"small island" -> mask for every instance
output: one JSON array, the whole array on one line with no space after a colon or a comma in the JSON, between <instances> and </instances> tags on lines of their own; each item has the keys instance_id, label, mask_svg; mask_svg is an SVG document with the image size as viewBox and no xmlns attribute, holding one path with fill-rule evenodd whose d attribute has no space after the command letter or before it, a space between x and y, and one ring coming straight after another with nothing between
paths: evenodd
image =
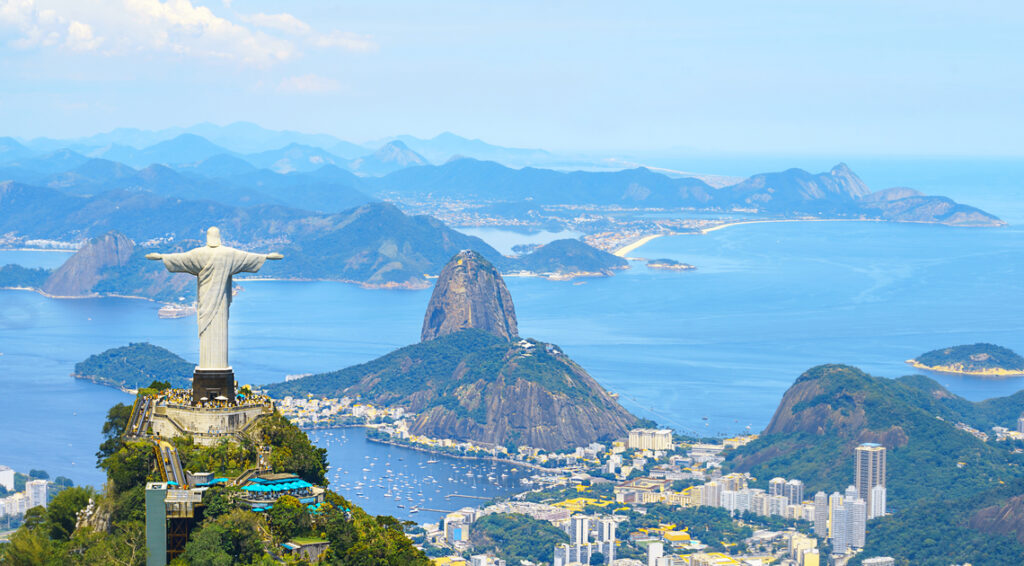
<instances>
[{"instance_id":1,"label":"small island","mask_svg":"<svg viewBox=\"0 0 1024 566\"><path fill-rule=\"evenodd\" d=\"M667 270L684 271L697 269L694 265L689 264L670 259L654 259L647 262L647 267L653 269Z\"/></svg>"},{"instance_id":2,"label":"small island","mask_svg":"<svg viewBox=\"0 0 1024 566\"><path fill-rule=\"evenodd\" d=\"M1007 348L987 343L979 343L971 345L963 345L930 351L915 358L906 362L916 368L939 372L995 377L1024 376L1024 358Z\"/></svg>"},{"instance_id":3,"label":"small island","mask_svg":"<svg viewBox=\"0 0 1024 566\"><path fill-rule=\"evenodd\" d=\"M195 364L189 362L166 349L147 343L131 343L127 346L113 348L91 356L85 360L76 364L72 377L119 389L134 394L139 389L155 381L165 382L172 388L190 388L190 380Z\"/></svg>"}]
</instances>

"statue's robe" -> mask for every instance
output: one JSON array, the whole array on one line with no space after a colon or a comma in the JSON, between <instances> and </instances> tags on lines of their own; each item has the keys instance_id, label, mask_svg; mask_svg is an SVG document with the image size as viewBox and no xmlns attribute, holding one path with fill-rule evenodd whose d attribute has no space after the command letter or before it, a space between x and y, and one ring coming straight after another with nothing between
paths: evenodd
<instances>
[{"instance_id":1,"label":"statue's robe","mask_svg":"<svg viewBox=\"0 0 1024 566\"><path fill-rule=\"evenodd\" d=\"M184 272L197 276L198 286L198 301L197 312L200 348L199 369L228 369L228 329L229 307L232 300L232 275L242 272L257 272L263 265L267 255L246 252L225 246L205 246L182 253L163 254L161 258L165 267L172 272Z\"/></svg>"}]
</instances>

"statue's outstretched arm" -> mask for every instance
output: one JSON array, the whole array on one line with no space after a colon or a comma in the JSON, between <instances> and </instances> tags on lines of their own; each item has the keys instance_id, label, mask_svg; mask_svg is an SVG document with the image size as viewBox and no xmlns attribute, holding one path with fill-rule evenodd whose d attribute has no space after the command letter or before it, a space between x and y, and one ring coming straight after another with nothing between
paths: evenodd
<instances>
[{"instance_id":1,"label":"statue's outstretched arm","mask_svg":"<svg viewBox=\"0 0 1024 566\"><path fill-rule=\"evenodd\" d=\"M266 259L273 260L279 260L285 258L282 254L275 252L266 255Z\"/></svg>"},{"instance_id":2,"label":"statue's outstretched arm","mask_svg":"<svg viewBox=\"0 0 1024 566\"><path fill-rule=\"evenodd\" d=\"M150 254L146 254L145 258L151 260L159 260L163 259L163 255L159 253L148 253Z\"/></svg>"}]
</instances>

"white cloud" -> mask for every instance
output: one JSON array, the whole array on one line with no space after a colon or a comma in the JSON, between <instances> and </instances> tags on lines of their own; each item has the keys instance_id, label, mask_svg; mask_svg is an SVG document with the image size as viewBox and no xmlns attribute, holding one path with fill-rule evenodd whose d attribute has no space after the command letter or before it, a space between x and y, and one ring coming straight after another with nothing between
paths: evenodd
<instances>
[{"instance_id":1,"label":"white cloud","mask_svg":"<svg viewBox=\"0 0 1024 566\"><path fill-rule=\"evenodd\" d=\"M336 80L313 74L306 75L289 77L282 80L278 86L278 90L284 92L306 94L320 94L339 91L342 85Z\"/></svg>"},{"instance_id":2,"label":"white cloud","mask_svg":"<svg viewBox=\"0 0 1024 566\"><path fill-rule=\"evenodd\" d=\"M15 31L16 37L9 42L14 48L23 49L54 46L60 43L63 33L62 29L66 21L53 10L36 10L34 0L0 0L0 29L5 28Z\"/></svg>"},{"instance_id":3,"label":"white cloud","mask_svg":"<svg viewBox=\"0 0 1024 566\"><path fill-rule=\"evenodd\" d=\"M122 45L129 49L148 49L185 55L241 62L261 66L290 59L297 55L297 50L291 42L262 34L217 16L207 7L194 5L188 0L122 0L128 20L122 28Z\"/></svg>"},{"instance_id":4,"label":"white cloud","mask_svg":"<svg viewBox=\"0 0 1024 566\"><path fill-rule=\"evenodd\" d=\"M49 0L35 0L0 0L0 28L12 28L16 36L8 43L18 49L60 46L77 51L95 50L102 44L107 55L149 51L264 66L296 57L300 53L292 42L265 34L216 15L207 7L193 4L190 0L81 0L72 3Z\"/></svg>"},{"instance_id":5,"label":"white cloud","mask_svg":"<svg viewBox=\"0 0 1024 566\"><path fill-rule=\"evenodd\" d=\"M240 18L246 22L262 28L268 28L277 30L294 35L304 35L308 34L313 30L310 26L296 17L287 13L274 14L256 13L258 14L244 15Z\"/></svg>"},{"instance_id":6,"label":"white cloud","mask_svg":"<svg viewBox=\"0 0 1024 566\"><path fill-rule=\"evenodd\" d=\"M292 60L301 55L299 46L310 48L338 48L355 52L373 51L377 47L371 37L346 32L318 33L308 24L289 13L232 15L231 19L219 16L210 9L191 0L0 0L0 41L6 37L10 46L19 49L59 48L78 52L93 51L108 55L124 55L143 52L165 53L178 56L238 63L261 67Z\"/></svg>"},{"instance_id":7,"label":"white cloud","mask_svg":"<svg viewBox=\"0 0 1024 566\"><path fill-rule=\"evenodd\" d=\"M314 46L323 47L341 47L351 51L364 52L376 50L377 45L370 36L354 34L349 32L336 32L326 35L321 35L313 39Z\"/></svg>"},{"instance_id":8,"label":"white cloud","mask_svg":"<svg viewBox=\"0 0 1024 566\"><path fill-rule=\"evenodd\" d=\"M103 40L103 38L94 37L91 26L78 21L72 21L68 26L67 37L64 44L69 48L76 51L90 51L96 49Z\"/></svg>"}]
</instances>

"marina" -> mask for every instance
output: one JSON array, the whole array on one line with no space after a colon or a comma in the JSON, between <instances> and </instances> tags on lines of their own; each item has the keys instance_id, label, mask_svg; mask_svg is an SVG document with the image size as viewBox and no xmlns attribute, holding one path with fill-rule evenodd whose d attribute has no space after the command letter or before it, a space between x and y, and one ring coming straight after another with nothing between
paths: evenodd
<instances>
[{"instance_id":1,"label":"marina","mask_svg":"<svg viewBox=\"0 0 1024 566\"><path fill-rule=\"evenodd\" d=\"M495 497L526 490L521 480L528 479L529 473L502 462L447 457L393 445L367 441L364 427L307 430L311 441L328 451L330 488L375 515L390 515L402 520L410 520L420 523L434 522L447 513L466 506L476 506Z\"/></svg>"}]
</instances>

